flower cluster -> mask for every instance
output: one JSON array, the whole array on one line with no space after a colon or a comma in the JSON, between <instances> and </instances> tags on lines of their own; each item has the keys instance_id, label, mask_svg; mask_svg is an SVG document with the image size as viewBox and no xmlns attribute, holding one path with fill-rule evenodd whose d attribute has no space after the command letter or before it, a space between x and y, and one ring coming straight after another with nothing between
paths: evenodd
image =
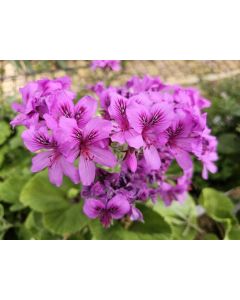
<instances>
[{"instance_id":1,"label":"flower cluster","mask_svg":"<svg viewBox=\"0 0 240 300\"><path fill-rule=\"evenodd\" d=\"M91 66L93 70L97 69L101 69L115 71L120 71L121 69L121 65L120 60L93 60L91 64Z\"/></svg>"},{"instance_id":2,"label":"flower cluster","mask_svg":"<svg viewBox=\"0 0 240 300\"><path fill-rule=\"evenodd\" d=\"M123 86L115 87L106 87L100 82L91 87L99 101L89 95L75 102L75 95L70 89L70 79L66 77L53 80L46 79L30 83L20 90L22 95L23 103L13 105L14 110L20 114L10 123L14 126L23 124L26 128L22 136L24 144L31 152L36 153L32 161L32 172L38 172L48 167L50 181L57 186L62 185L63 175L68 176L75 184L82 183L81 196L84 200L84 213L90 218L99 218L104 226L108 227L114 219L128 218L133 221L143 221L144 217L141 212L136 206L137 201L144 202L150 199L154 204L160 197L167 206L174 201L184 201L191 182L193 171L193 157L202 162L203 166L202 176L207 179L209 171L213 173L217 171L214 163L217 159L217 141L207 126L207 115L203 110L209 106L210 102L202 97L198 90L174 85L166 85L156 78L146 76L142 79L135 76ZM169 169L174 163L178 164L181 170L181 175L170 174ZM100 106L98 110L98 101Z\"/></svg>"}]
</instances>

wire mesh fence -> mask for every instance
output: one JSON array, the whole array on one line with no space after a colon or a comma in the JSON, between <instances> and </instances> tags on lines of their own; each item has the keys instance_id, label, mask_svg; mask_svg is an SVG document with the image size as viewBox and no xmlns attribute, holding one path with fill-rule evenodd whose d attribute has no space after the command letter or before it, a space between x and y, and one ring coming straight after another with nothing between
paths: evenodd
<instances>
[{"instance_id":1,"label":"wire mesh fence","mask_svg":"<svg viewBox=\"0 0 240 300\"><path fill-rule=\"evenodd\" d=\"M192 60L184 61L171 60L155 61L151 60L143 61L123 61L123 66L121 71L117 73L112 77L113 83L122 83L134 75L142 76L146 74L154 76L158 76L165 81L170 83L189 84L193 85L205 80L215 80L240 74L240 61L215 61L211 60L205 61L196 61ZM18 92L19 88L26 84L29 81L45 77L53 78L65 75L69 75L73 81L73 89L78 90L80 86L84 86L87 84L94 82L103 78L104 73L99 70L95 71L91 70L90 65L91 61L83 60L75 61L0 61L0 98L15 96Z\"/></svg>"}]
</instances>

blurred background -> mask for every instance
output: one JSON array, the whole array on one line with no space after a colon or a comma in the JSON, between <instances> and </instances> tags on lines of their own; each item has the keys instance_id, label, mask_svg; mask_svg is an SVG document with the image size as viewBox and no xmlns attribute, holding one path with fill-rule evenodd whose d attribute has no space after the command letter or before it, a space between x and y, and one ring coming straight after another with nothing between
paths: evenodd
<instances>
[{"instance_id":1,"label":"blurred background","mask_svg":"<svg viewBox=\"0 0 240 300\"><path fill-rule=\"evenodd\" d=\"M210 176L208 181L204 181L201 177L201 166L196 161L194 178L190 191L197 208L199 203L198 199L204 188L210 187L224 193L228 200L220 203L216 199L216 211L205 211L198 217L197 222L199 229L190 237L200 239L204 238L221 239L227 238L240 239L240 231L238 223L240 219L240 95L240 61L192 61L122 61L122 70L119 72L107 74L100 70L93 71L90 67L91 61L0 61L0 238L8 239L41 238L38 228L34 235L26 226L26 221L29 227L29 210L22 205L19 199L22 188L32 175L29 171L31 157L23 147L20 137L21 133L21 127L14 130L10 129L9 122L14 115L11 109L11 103L20 98L18 90L29 81L45 77L54 78L65 75L71 76L73 83L73 89L80 94L84 94L86 85L91 84L104 79L114 85L126 82L131 76L136 75L142 76L146 74L159 77L165 82L198 87L203 95L212 102L212 106L208 110L208 122L213 134L217 136L219 142L218 153L219 151L218 172ZM226 214L234 225L226 228ZM44 238L52 238L54 236L45 234L44 230L40 225ZM227 205L220 207L223 202ZM187 236L178 236L183 239ZM233 215L229 216L230 210ZM221 211L219 215L219 206Z\"/></svg>"},{"instance_id":2,"label":"blurred background","mask_svg":"<svg viewBox=\"0 0 240 300\"><path fill-rule=\"evenodd\" d=\"M147 74L154 76L160 76L165 81L169 83L174 83L190 85L198 84L203 81L213 81L231 77L240 74L240 61L215 61L211 60L205 61L166 61L135 61L123 61L123 67L121 72L115 73L113 78L116 83L121 83L126 81L130 76L137 75L141 76ZM101 78L102 74L100 71L94 72L89 68L90 61L0 61L0 94L2 97L15 96L18 92L19 87L25 85L28 81L45 77L58 77L66 74L70 75L73 81L73 85L76 90L80 85L85 85L99 77Z\"/></svg>"}]
</instances>

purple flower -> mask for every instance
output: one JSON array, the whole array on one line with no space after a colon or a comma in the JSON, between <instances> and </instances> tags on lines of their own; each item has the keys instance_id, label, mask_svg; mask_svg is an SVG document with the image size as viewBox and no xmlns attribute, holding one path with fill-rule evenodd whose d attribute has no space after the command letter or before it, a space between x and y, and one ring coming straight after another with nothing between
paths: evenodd
<instances>
[{"instance_id":1,"label":"purple flower","mask_svg":"<svg viewBox=\"0 0 240 300\"><path fill-rule=\"evenodd\" d=\"M70 163L65 158L62 153L62 145L58 143L55 137L49 135L46 128L41 128L37 130L31 128L23 132L22 136L25 146L32 152L38 151L38 154L32 159L32 172L38 172L48 167L50 182L57 186L61 186L63 179L63 175L67 176L76 184L80 183L79 175L76 168Z\"/></svg>"},{"instance_id":2,"label":"purple flower","mask_svg":"<svg viewBox=\"0 0 240 300\"><path fill-rule=\"evenodd\" d=\"M145 106L140 104L135 104L129 107L127 111L127 115L130 123L137 133L141 134L143 141L143 146L144 156L147 163L153 170L159 170L161 163L157 148L165 144L166 142L166 138L163 133L170 125L172 120L172 114L171 107L165 103L157 103L150 107Z\"/></svg>"},{"instance_id":3,"label":"purple flower","mask_svg":"<svg viewBox=\"0 0 240 300\"><path fill-rule=\"evenodd\" d=\"M120 60L93 60L91 66L93 70L98 69L96 68L104 69L108 69L114 71L120 71L121 67L121 65Z\"/></svg>"},{"instance_id":4,"label":"purple flower","mask_svg":"<svg viewBox=\"0 0 240 300\"><path fill-rule=\"evenodd\" d=\"M79 174L83 185L90 185L94 181L96 168L95 163L98 163L105 166L110 167L114 167L117 162L115 157L106 144L106 139L108 139L112 128L111 122L103 119L97 118L90 120L84 128L79 127L76 120L64 117L60 118L60 127L62 132L62 136L64 135L69 143L64 145L67 145L64 150L65 155L70 162L74 162L79 156Z\"/></svg>"},{"instance_id":5,"label":"purple flower","mask_svg":"<svg viewBox=\"0 0 240 300\"><path fill-rule=\"evenodd\" d=\"M63 98L61 99L54 105L49 113L44 115L44 118L47 124L48 128L53 129L53 130L57 128L58 128L58 123L61 117L72 118L74 118L77 122L78 126L81 127L85 126L96 113L97 107L97 101L93 98L89 96L86 96L81 99L80 99L76 105L69 99L67 98Z\"/></svg>"},{"instance_id":6,"label":"purple flower","mask_svg":"<svg viewBox=\"0 0 240 300\"><path fill-rule=\"evenodd\" d=\"M45 79L29 83L24 87L19 90L22 96L23 104L15 103L13 105L13 109L20 114L12 120L11 125L14 126L19 125L23 125L27 127L34 126L43 119L44 114L48 113L57 102L65 100L71 101L75 98L75 93L71 92L69 89L71 81L68 77L63 77L58 79L52 80Z\"/></svg>"},{"instance_id":7,"label":"purple flower","mask_svg":"<svg viewBox=\"0 0 240 300\"><path fill-rule=\"evenodd\" d=\"M204 179L208 179L208 172L215 173L217 172L217 167L214 162L218 160L217 149L217 139L213 136L210 135L210 129L206 128L202 136L202 149L201 147L202 152L201 153L198 157L202 162L203 165L202 176Z\"/></svg>"},{"instance_id":8,"label":"purple flower","mask_svg":"<svg viewBox=\"0 0 240 300\"><path fill-rule=\"evenodd\" d=\"M187 113L180 115L176 115L173 121L171 126L166 130L165 134L168 140L167 145L170 151L177 161L180 167L184 170L192 169L193 167L192 160L190 154L197 148L200 141L197 137L192 137L191 135L193 130L194 124L193 118Z\"/></svg>"},{"instance_id":9,"label":"purple flower","mask_svg":"<svg viewBox=\"0 0 240 300\"><path fill-rule=\"evenodd\" d=\"M130 209L130 205L126 198L121 195L116 195L110 200L105 202L105 203L99 200L95 199L86 199L83 209L84 212L90 219L94 219L99 218L104 227L107 228L110 226L112 219L120 219L124 217L129 211Z\"/></svg>"},{"instance_id":10,"label":"purple flower","mask_svg":"<svg viewBox=\"0 0 240 300\"><path fill-rule=\"evenodd\" d=\"M120 143L118 144L122 144L126 143L130 146L137 149L141 147L143 145L143 141L141 135L138 133L130 126L127 115L127 110L129 103L129 99L126 98L118 94L114 93L112 93L110 99L111 101L108 110L109 113L111 118L115 121L114 123L113 132L111 135L111 140Z\"/></svg>"}]
</instances>

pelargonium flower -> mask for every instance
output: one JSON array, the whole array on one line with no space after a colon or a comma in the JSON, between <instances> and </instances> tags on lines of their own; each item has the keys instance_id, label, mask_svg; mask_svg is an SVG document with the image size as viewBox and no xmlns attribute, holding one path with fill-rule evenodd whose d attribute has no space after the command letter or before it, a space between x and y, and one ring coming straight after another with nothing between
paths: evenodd
<instances>
[{"instance_id":1,"label":"pelargonium flower","mask_svg":"<svg viewBox=\"0 0 240 300\"><path fill-rule=\"evenodd\" d=\"M52 129L56 129L58 126L59 121L61 117L72 118L74 118L77 122L78 126L81 127L85 126L91 119L91 118L95 116L97 108L97 101L93 98L90 96L86 96L84 97L78 101L76 105L74 105L73 101L67 98L63 98L58 101L52 108L49 112L48 114L44 114L44 118L46 122L48 127Z\"/></svg>"},{"instance_id":2,"label":"pelargonium flower","mask_svg":"<svg viewBox=\"0 0 240 300\"><path fill-rule=\"evenodd\" d=\"M130 101L126 98L118 94L115 93L110 95L110 106L108 107L108 111L112 120L114 121L113 133L111 135L111 140L117 142L120 144L128 143L127 144L131 147L139 149L143 144L143 141L141 135L130 126L127 114L127 109L129 105Z\"/></svg>"},{"instance_id":3,"label":"pelargonium flower","mask_svg":"<svg viewBox=\"0 0 240 300\"><path fill-rule=\"evenodd\" d=\"M63 77L55 80L44 79L29 83L24 87L20 89L20 94L21 92L23 102L22 104L14 103L12 107L15 111L19 113L11 122L11 125L14 127L18 125L23 125L27 127L34 126L43 119L43 115L47 113L56 105L58 101L62 101L64 99L70 101L74 99L75 95L76 94L69 90L71 83L71 79L67 77Z\"/></svg>"},{"instance_id":4,"label":"pelargonium flower","mask_svg":"<svg viewBox=\"0 0 240 300\"><path fill-rule=\"evenodd\" d=\"M32 152L37 153L32 160L32 172L38 172L48 167L50 182L57 186L61 186L63 179L63 175L67 176L76 184L80 183L79 175L76 169L72 163L69 163L63 155L62 152L63 145L59 142L55 136L50 136L46 128L42 127L37 130L32 128L29 129L23 132L22 137L26 148Z\"/></svg>"},{"instance_id":5,"label":"pelargonium flower","mask_svg":"<svg viewBox=\"0 0 240 300\"><path fill-rule=\"evenodd\" d=\"M103 201L95 199L86 199L84 205L83 210L86 215L91 219L94 219L99 218L104 227L106 228L110 226L112 219L116 219L115 220L123 218L129 211L130 209L130 205L126 198L121 195L117 195L108 201L105 201L105 204Z\"/></svg>"},{"instance_id":6,"label":"pelargonium flower","mask_svg":"<svg viewBox=\"0 0 240 300\"><path fill-rule=\"evenodd\" d=\"M183 202L187 196L193 174L193 156L201 161L203 166L202 175L204 179L208 179L208 172L215 173L217 169L215 162L217 158L217 142L207 125L207 113L202 110L210 106L210 102L201 96L198 90L174 85L167 85L157 78L147 76L140 78L135 76L122 86L106 86L101 82L89 87L99 98L99 112L97 100L89 96L85 96L76 103L74 101L75 95L70 89L70 79L66 77L53 80L44 79L29 83L21 91L23 102L13 104L13 109L20 114L10 123L14 126L23 125L27 128L21 136L27 149L35 154L32 161L32 172L38 172L48 167L50 182L58 186L62 185L64 175L68 176L75 184L82 182L81 196L84 200L84 213L91 219L99 218L104 227L111 226L112 220L125 218L129 221L144 221L144 216L136 204L150 200L154 204L161 199L166 205L170 205L174 201ZM93 68L99 68L116 70L117 61L93 61ZM182 170L182 174L177 176L170 174L169 169L175 160ZM78 162L78 168L74 167Z\"/></svg>"},{"instance_id":7,"label":"pelargonium flower","mask_svg":"<svg viewBox=\"0 0 240 300\"><path fill-rule=\"evenodd\" d=\"M144 149L143 147L144 156L146 161L152 169L158 170L160 168L161 162L158 152L158 148L166 143L166 139L163 133L170 125L172 120L172 111L170 106L164 103L153 104L150 108L143 105L134 103L127 111L127 115L131 125L135 130L138 133L142 136Z\"/></svg>"},{"instance_id":8,"label":"pelargonium flower","mask_svg":"<svg viewBox=\"0 0 240 300\"><path fill-rule=\"evenodd\" d=\"M187 113L180 116L176 115L173 121L171 126L166 130L165 135L167 139L167 144L171 153L172 153L181 168L184 170L192 169L193 165L192 164L192 160L190 155L194 150L197 146L200 141L197 137L193 137L191 136L194 124L192 117Z\"/></svg>"},{"instance_id":9,"label":"pelargonium flower","mask_svg":"<svg viewBox=\"0 0 240 300\"><path fill-rule=\"evenodd\" d=\"M79 173L81 181L85 185L90 185L94 181L96 168L95 163L98 163L105 166L110 167L114 167L117 162L115 157L111 151L106 141L109 137L112 129L112 125L110 121L97 118L92 119L88 122L84 128L79 127L76 120L71 118L61 117L60 122L61 136L66 138L67 145L64 150L65 155L70 162L74 162L79 157Z\"/></svg>"},{"instance_id":10,"label":"pelargonium flower","mask_svg":"<svg viewBox=\"0 0 240 300\"><path fill-rule=\"evenodd\" d=\"M96 68L104 69L108 69L114 71L120 71L121 67L121 63L120 60L93 60L91 66L93 70L98 69Z\"/></svg>"}]
</instances>

